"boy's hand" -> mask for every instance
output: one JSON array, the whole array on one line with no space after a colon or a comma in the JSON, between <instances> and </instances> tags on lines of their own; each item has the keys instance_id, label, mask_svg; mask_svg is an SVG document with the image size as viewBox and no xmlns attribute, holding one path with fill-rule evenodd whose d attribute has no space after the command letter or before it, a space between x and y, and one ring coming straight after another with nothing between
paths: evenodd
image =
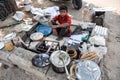
<instances>
[{"instance_id":1,"label":"boy's hand","mask_svg":"<svg viewBox=\"0 0 120 80\"><path fill-rule=\"evenodd\" d=\"M51 27L55 29L56 28L58 28L58 25L52 25Z\"/></svg>"}]
</instances>

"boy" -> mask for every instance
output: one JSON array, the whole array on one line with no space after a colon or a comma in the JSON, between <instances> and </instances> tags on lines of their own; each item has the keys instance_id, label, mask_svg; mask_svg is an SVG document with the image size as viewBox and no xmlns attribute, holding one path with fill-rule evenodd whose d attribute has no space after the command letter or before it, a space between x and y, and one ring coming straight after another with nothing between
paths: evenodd
<instances>
[{"instance_id":1,"label":"boy","mask_svg":"<svg viewBox=\"0 0 120 80\"><path fill-rule=\"evenodd\" d=\"M51 21L52 22L47 23L50 24L48 25L52 27L53 33L54 34L58 36L58 39L62 39L64 37L69 37L71 35L71 31L70 27L71 23L71 18L68 14L68 10L67 6L63 5L59 7L60 14L54 17Z\"/></svg>"}]
</instances>

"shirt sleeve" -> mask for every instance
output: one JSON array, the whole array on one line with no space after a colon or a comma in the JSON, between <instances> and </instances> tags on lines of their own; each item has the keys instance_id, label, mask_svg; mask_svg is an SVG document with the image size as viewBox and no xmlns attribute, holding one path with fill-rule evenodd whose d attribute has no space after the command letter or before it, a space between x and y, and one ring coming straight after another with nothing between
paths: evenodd
<instances>
[{"instance_id":1,"label":"shirt sleeve","mask_svg":"<svg viewBox=\"0 0 120 80\"><path fill-rule=\"evenodd\" d=\"M57 21L58 20L58 16L56 16L51 20Z\"/></svg>"}]
</instances>

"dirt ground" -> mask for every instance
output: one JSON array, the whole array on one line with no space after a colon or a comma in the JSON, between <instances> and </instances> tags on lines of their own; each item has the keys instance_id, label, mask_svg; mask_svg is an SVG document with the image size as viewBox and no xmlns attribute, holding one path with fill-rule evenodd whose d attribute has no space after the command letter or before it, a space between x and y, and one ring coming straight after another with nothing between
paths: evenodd
<instances>
[{"instance_id":1,"label":"dirt ground","mask_svg":"<svg viewBox=\"0 0 120 80\"><path fill-rule=\"evenodd\" d=\"M117 9L117 10L109 12L106 12L105 19L105 28L106 26L109 30L109 35L107 39L107 42L108 52L104 57L102 65L103 64L101 67L102 69L102 80L120 80L119 77L120 79L120 63L119 65L120 57L119 59L120 55L120 48L119 50L120 44L120 16L119 12L120 8L120 3L119 5L120 1L118 0L104 0L104 3L103 4L101 3L103 0L83 0L88 2L91 3L92 3L92 5L103 7L107 6L108 7L113 7ZM6 68L1 67L0 70L0 80L43 80L39 78L18 68L13 67L5 69ZM61 4L61 3L50 2L49 0L32 0L34 5L32 6L44 8L46 7L53 6L57 5L55 6L57 6ZM71 4L72 3L68 2L63 3L67 5L69 9L69 13L73 16L74 19L82 21L81 20L81 10L83 9L77 10L73 9ZM113 4L114 3L116 4ZM84 7L84 4L83 5Z\"/></svg>"}]
</instances>

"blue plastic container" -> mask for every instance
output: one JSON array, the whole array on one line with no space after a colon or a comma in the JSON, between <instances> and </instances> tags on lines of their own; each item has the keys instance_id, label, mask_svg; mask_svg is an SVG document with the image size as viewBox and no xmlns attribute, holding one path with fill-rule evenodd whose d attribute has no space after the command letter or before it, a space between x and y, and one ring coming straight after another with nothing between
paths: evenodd
<instances>
[{"instance_id":1,"label":"blue plastic container","mask_svg":"<svg viewBox=\"0 0 120 80\"><path fill-rule=\"evenodd\" d=\"M36 28L36 32L40 32L43 33L44 36L47 36L51 34L52 32L52 28L49 26L41 24L42 25L38 25Z\"/></svg>"}]
</instances>

